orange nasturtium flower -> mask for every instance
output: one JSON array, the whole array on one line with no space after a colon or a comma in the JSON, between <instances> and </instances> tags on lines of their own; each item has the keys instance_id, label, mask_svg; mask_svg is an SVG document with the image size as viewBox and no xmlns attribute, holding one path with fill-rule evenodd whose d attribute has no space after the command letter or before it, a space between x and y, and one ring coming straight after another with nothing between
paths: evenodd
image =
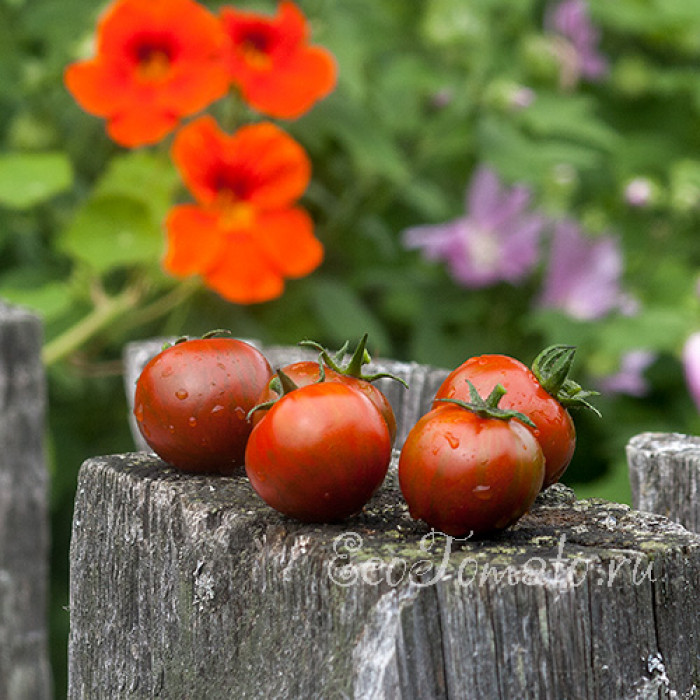
<instances>
[{"instance_id":1,"label":"orange nasturtium flower","mask_svg":"<svg viewBox=\"0 0 700 700\"><path fill-rule=\"evenodd\" d=\"M223 132L211 116L203 116L183 127L175 136L172 151L173 159L197 203L172 207L166 222L168 245L164 266L167 271L178 277L200 274L206 285L228 300L238 303L262 302L282 295L285 279L306 276L319 265L323 257L323 247L314 235L312 221L306 210L294 204L308 186L311 168L307 154L297 142L272 123L264 122L243 126L231 136Z\"/></svg>"},{"instance_id":2,"label":"orange nasturtium flower","mask_svg":"<svg viewBox=\"0 0 700 700\"><path fill-rule=\"evenodd\" d=\"M225 94L230 83L230 78L222 60L227 39L218 18L194 0L116 0L102 16L97 29L96 54L94 58L74 63L67 68L64 76L67 88L84 111L108 119L107 130L112 139L123 146L134 147L157 142L176 127L181 117L195 114Z\"/></svg>"},{"instance_id":3,"label":"orange nasturtium flower","mask_svg":"<svg viewBox=\"0 0 700 700\"><path fill-rule=\"evenodd\" d=\"M245 101L256 110L276 118L295 119L309 110L315 102L330 93L336 84L337 70L334 56L323 47L308 45L310 31L304 16L293 2L281 0L276 17L270 17L253 12L224 7L221 11L221 20L231 42L228 64L231 79L239 88Z\"/></svg>"}]
</instances>

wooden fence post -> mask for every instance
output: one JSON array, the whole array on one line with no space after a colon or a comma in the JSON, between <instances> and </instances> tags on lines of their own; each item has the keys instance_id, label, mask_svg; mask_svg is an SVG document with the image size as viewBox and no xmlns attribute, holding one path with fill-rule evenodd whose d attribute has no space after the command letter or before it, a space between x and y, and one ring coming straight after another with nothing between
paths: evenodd
<instances>
[{"instance_id":1,"label":"wooden fence post","mask_svg":"<svg viewBox=\"0 0 700 700\"><path fill-rule=\"evenodd\" d=\"M40 700L51 697L51 682L47 646L48 533L47 472L43 449L46 393L44 372L41 362L42 328L39 319L24 310L0 302L0 663L0 698L10 700Z\"/></svg>"},{"instance_id":2,"label":"wooden fence post","mask_svg":"<svg viewBox=\"0 0 700 700\"><path fill-rule=\"evenodd\" d=\"M700 437L668 433L643 433L632 438L627 445L627 452L633 505L638 509L660 514L680 523L692 531L700 533Z\"/></svg>"},{"instance_id":3,"label":"wooden fence post","mask_svg":"<svg viewBox=\"0 0 700 700\"><path fill-rule=\"evenodd\" d=\"M71 631L69 643L69 695L72 700L164 697L203 700L260 698L321 699L543 698L612 699L691 697L700 685L700 537L662 517L601 500L578 501L571 490L557 484L546 491L518 525L490 539L459 541L431 531L410 518L397 486L395 459L386 482L362 513L337 525L305 525L275 513L256 497L243 473L229 477L183 475L146 452L91 458L80 469L71 548ZM403 434L430 400L436 370L408 363L402 368L416 380L411 391L394 396Z\"/></svg>"}]
</instances>

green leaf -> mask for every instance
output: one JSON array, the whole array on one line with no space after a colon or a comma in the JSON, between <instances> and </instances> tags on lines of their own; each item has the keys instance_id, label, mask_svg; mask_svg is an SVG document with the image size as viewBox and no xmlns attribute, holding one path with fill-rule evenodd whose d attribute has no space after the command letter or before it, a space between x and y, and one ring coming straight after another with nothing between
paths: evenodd
<instances>
[{"instance_id":1,"label":"green leaf","mask_svg":"<svg viewBox=\"0 0 700 700\"><path fill-rule=\"evenodd\" d=\"M600 351L615 355L620 355L625 352L642 347L660 352L675 353L688 335L688 329L692 327L693 317L692 311L683 309L651 306L634 316L614 316L600 323Z\"/></svg>"},{"instance_id":2,"label":"green leaf","mask_svg":"<svg viewBox=\"0 0 700 700\"><path fill-rule=\"evenodd\" d=\"M123 196L105 195L88 200L62 235L59 244L61 249L70 256L87 264L101 274L115 268L142 263L152 263L160 259L163 249L163 239L161 229L144 202Z\"/></svg>"},{"instance_id":3,"label":"green leaf","mask_svg":"<svg viewBox=\"0 0 700 700\"><path fill-rule=\"evenodd\" d=\"M63 152L45 152L43 153L11 153L0 155L0 204L15 209L28 209L49 199L57 194L70 188L73 181L73 171L68 157Z\"/></svg>"},{"instance_id":4,"label":"green leaf","mask_svg":"<svg viewBox=\"0 0 700 700\"><path fill-rule=\"evenodd\" d=\"M484 160L495 166L501 175L515 181L523 179L523 174L527 173L529 182L543 179L556 167L564 163L582 171L592 170L600 166L602 155L600 150L557 138L532 138L518 131L507 121L494 118L485 118L481 124L479 130L479 141Z\"/></svg>"},{"instance_id":5,"label":"green leaf","mask_svg":"<svg viewBox=\"0 0 700 700\"><path fill-rule=\"evenodd\" d=\"M142 202L150 208L155 219L161 221L172 203L174 193L179 183L179 178L171 161L162 155L141 151L132 151L112 158L106 171L97 184L94 194L98 196L122 196Z\"/></svg>"},{"instance_id":6,"label":"green leaf","mask_svg":"<svg viewBox=\"0 0 700 700\"><path fill-rule=\"evenodd\" d=\"M410 179L409 164L388 129L368 110L356 103L330 98L317 106L305 119L305 126L310 130L322 133L341 142L351 155L359 177L368 179L374 176L384 177L393 182L404 183Z\"/></svg>"},{"instance_id":7,"label":"green leaf","mask_svg":"<svg viewBox=\"0 0 700 700\"><path fill-rule=\"evenodd\" d=\"M347 286L332 279L315 279L314 284L314 294L313 301L317 315L333 344L340 346L344 341L356 339L367 333L369 337L368 346L372 356L381 354L386 356L390 351L390 341L379 320L356 294Z\"/></svg>"},{"instance_id":8,"label":"green leaf","mask_svg":"<svg viewBox=\"0 0 700 700\"><path fill-rule=\"evenodd\" d=\"M613 148L618 140L618 134L595 115L596 102L592 98L582 95L553 95L541 92L529 107L521 112L521 120L533 135L540 137L569 139L578 143L605 150Z\"/></svg>"},{"instance_id":9,"label":"green leaf","mask_svg":"<svg viewBox=\"0 0 700 700\"><path fill-rule=\"evenodd\" d=\"M73 303L69 285L60 281L47 281L37 284L28 284L36 276L29 275L26 280L20 279L18 275L14 275L0 281L0 298L14 304L28 308L38 313L45 321L49 321L60 316L70 308Z\"/></svg>"}]
</instances>

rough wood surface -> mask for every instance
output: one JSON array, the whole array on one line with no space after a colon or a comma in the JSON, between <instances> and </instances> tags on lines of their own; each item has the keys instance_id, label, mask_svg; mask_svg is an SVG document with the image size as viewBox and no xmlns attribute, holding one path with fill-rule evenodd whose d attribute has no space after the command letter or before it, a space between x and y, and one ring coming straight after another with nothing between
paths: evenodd
<instances>
[{"instance_id":1,"label":"rough wood surface","mask_svg":"<svg viewBox=\"0 0 700 700\"><path fill-rule=\"evenodd\" d=\"M494 539L461 542L429 534L426 528L411 520L396 487L395 470L363 513L339 525L307 526L274 513L255 496L244 476L184 476L145 452L91 459L80 470L71 549L71 632L68 652L71 699L172 698L211 700L235 698L387 698L608 698L612 699L692 697L700 685L700 538L667 519L603 501L576 501L571 491L561 486L551 487L517 526Z\"/></svg>"},{"instance_id":2,"label":"rough wood surface","mask_svg":"<svg viewBox=\"0 0 700 700\"><path fill-rule=\"evenodd\" d=\"M51 696L47 645L48 527L47 472L43 449L45 410L45 379L41 362L42 328L39 320L27 312L0 302L0 699L5 700L40 700Z\"/></svg>"},{"instance_id":3,"label":"rough wood surface","mask_svg":"<svg viewBox=\"0 0 700 700\"><path fill-rule=\"evenodd\" d=\"M668 433L643 433L631 439L627 447L627 454L633 503L636 508L666 516L680 523L692 531L700 533L700 437Z\"/></svg>"}]
</instances>

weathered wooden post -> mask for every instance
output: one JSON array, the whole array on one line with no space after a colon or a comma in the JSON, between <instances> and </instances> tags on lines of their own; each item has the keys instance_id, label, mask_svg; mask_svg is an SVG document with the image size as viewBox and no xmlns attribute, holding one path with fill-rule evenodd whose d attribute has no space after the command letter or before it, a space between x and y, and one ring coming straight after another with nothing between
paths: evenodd
<instances>
[{"instance_id":1,"label":"weathered wooden post","mask_svg":"<svg viewBox=\"0 0 700 700\"><path fill-rule=\"evenodd\" d=\"M680 523L690 530L700 533L700 437L679 434L661 433L643 433L631 439L627 446L627 452L633 503L638 509L660 514Z\"/></svg>"},{"instance_id":2,"label":"weathered wooden post","mask_svg":"<svg viewBox=\"0 0 700 700\"><path fill-rule=\"evenodd\" d=\"M42 328L39 319L28 312L0 301L0 648L0 698L8 700L39 700L51 697L51 678L47 650L48 522L47 471L43 449L46 393L44 372L41 362Z\"/></svg>"},{"instance_id":3,"label":"weathered wooden post","mask_svg":"<svg viewBox=\"0 0 700 700\"><path fill-rule=\"evenodd\" d=\"M275 513L257 498L243 474L230 477L183 475L145 452L89 459L80 470L71 549L71 631L69 647L70 698L207 698L377 698L611 698L691 697L700 685L700 537L662 517L600 500L580 501L564 486L552 486L516 526L492 539L459 541L430 531L410 518L397 486L395 462L383 487L361 514L338 525L305 525ZM393 396L403 435L428 404L442 371L409 363L402 366L414 388ZM402 364L389 363L396 374Z\"/></svg>"}]
</instances>

